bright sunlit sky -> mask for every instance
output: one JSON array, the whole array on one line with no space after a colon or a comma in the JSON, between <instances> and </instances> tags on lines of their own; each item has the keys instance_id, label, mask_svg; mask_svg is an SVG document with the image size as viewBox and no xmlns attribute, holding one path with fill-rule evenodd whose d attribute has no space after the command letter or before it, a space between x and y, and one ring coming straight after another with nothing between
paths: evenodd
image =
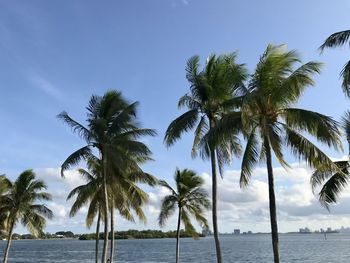
<instances>
[{"instance_id":1,"label":"bright sunlit sky","mask_svg":"<svg viewBox=\"0 0 350 263\"><path fill-rule=\"evenodd\" d=\"M333 116L337 121L350 104L341 92L339 76L342 67L350 57L348 47L325 51L322 56L317 49L331 33L350 28L350 2L346 0L338 1L288 1L175 0L113 1L27 1L23 0L5 1L0 0L0 79L1 86L0 109L0 172L14 180L22 170L33 168L38 176L46 181L54 198L48 205L55 213L55 218L48 223L47 231L70 230L74 232L87 232L84 223L85 209L75 218L69 219L68 215L70 204L65 201L68 191L83 182L73 170L64 180L59 177L59 166L68 155L83 144L82 140L55 116L65 109L74 119L84 122L88 100L92 94L101 95L110 88L119 90L131 101L140 101L140 120L144 127L157 129L159 136L145 140L153 152L155 161L144 166L145 170L163 179L171 181L175 168L191 168L203 175L206 181L206 189L210 189L210 163L191 159L190 152L192 138L191 133L169 150L163 144L164 132L170 122L182 112L177 109L177 100L190 89L185 77L185 62L192 55L199 54L203 62L208 55L239 51L238 61L246 64L251 72L268 43L287 44L289 49L298 49L304 61L317 60L325 63L322 75L316 78L316 86L309 89L303 96L299 106ZM310 170L293 158L288 158L295 168L286 173L276 162L276 190L279 212L279 227L282 232L296 230L300 227L308 226L312 228L350 226L350 191L344 193L342 201L329 213L319 205L311 192L309 184ZM219 227L221 232L232 232L234 228L257 231L269 231L266 173L263 164L255 171L251 187L244 191L238 187L239 160L235 159L233 165L226 168L225 180L220 180L219 197ZM129 223L117 217L118 229L129 229L158 228L156 219L159 212L159 203L166 191L160 188L144 188L150 195L150 204L145 207L148 218L147 225ZM346 153L339 153L322 148L334 158L341 158ZM175 217L168 222L166 229L175 229ZM23 228L17 227L18 232L27 232Z\"/></svg>"}]
</instances>

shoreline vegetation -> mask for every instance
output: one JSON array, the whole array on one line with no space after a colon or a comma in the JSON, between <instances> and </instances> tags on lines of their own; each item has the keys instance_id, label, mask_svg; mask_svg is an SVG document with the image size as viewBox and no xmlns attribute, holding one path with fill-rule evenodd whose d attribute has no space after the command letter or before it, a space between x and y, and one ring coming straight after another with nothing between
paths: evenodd
<instances>
[{"instance_id":1,"label":"shoreline vegetation","mask_svg":"<svg viewBox=\"0 0 350 263\"><path fill-rule=\"evenodd\" d=\"M177 230L170 231L152 230L151 229L145 230L137 230L132 229L124 231L115 231L115 239L154 239L173 238L177 237ZM75 234L70 231L60 231L55 233L44 233L41 235L36 237L36 236L29 234L19 234L15 233L11 236L13 240L31 240L60 239L68 239L91 240L96 240L96 233L91 233ZM192 238L193 233L189 233L181 229L180 234L180 238ZM104 234L102 231L99 235L99 239L102 240L104 239ZM207 235L199 233L196 233L198 237L204 237ZM0 240L4 240L6 236L0 236ZM109 233L108 239L111 240L111 233Z\"/></svg>"},{"instance_id":2,"label":"shoreline vegetation","mask_svg":"<svg viewBox=\"0 0 350 263\"><path fill-rule=\"evenodd\" d=\"M175 230L166 231L149 229L145 230L138 230L131 229L123 231L115 231L115 239L122 240L130 239L128 240L137 239L139 240L144 239L159 239L168 238L177 239L177 231ZM12 240L45 240L72 239L76 239L84 241L87 240L95 240L96 236L96 233L91 233L75 234L70 231L61 231L54 233L45 233L41 235L36 237L30 234L20 234L14 233L12 236ZM295 234L343 234L349 232L343 232L339 230L334 230L321 232L316 230L317 231L303 232L299 232L295 231L289 232L280 232L278 233L284 235ZM240 236L263 235L270 235L270 232L250 232L243 232L239 234L231 233L220 233L220 236ZM180 234L180 238L193 238L192 233L189 233L181 229ZM198 238L213 237L212 233L197 233ZM102 231L99 235L101 241L104 239L104 235ZM5 236L0 236L0 240L5 240ZM111 234L109 233L108 239L111 240Z\"/></svg>"}]
</instances>

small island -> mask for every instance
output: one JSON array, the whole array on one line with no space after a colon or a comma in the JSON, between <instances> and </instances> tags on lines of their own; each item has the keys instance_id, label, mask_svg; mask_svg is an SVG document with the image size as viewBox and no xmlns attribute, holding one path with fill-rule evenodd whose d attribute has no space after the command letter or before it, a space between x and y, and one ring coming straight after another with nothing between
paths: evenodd
<instances>
[{"instance_id":1,"label":"small island","mask_svg":"<svg viewBox=\"0 0 350 263\"><path fill-rule=\"evenodd\" d=\"M117 231L115 234L115 239L149 239L172 238L176 238L176 231L172 231L150 230L152 229L144 230L137 230L131 229L124 231ZM36 237L30 234L22 234L13 233L13 240L38 239L68 239L91 240L95 240L96 233L75 234L71 231L59 231L55 233L42 233L40 236ZM181 229L180 234L181 238L189 238L193 236L189 233L188 233ZM104 236L102 232L100 234L100 239L103 240ZM203 237L206 235L198 233L198 237ZM0 240L6 240L4 236L0 236ZM109 232L109 239L111 239L111 235Z\"/></svg>"}]
</instances>

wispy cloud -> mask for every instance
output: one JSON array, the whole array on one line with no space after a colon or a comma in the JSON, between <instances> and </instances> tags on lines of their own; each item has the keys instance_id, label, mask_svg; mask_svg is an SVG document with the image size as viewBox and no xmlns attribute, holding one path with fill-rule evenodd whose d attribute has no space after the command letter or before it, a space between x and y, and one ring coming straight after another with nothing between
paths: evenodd
<instances>
[{"instance_id":1,"label":"wispy cloud","mask_svg":"<svg viewBox=\"0 0 350 263\"><path fill-rule=\"evenodd\" d=\"M39 89L47 95L53 98L58 99L61 97L61 91L58 89L48 80L36 73L29 75L29 78L35 88Z\"/></svg>"}]
</instances>

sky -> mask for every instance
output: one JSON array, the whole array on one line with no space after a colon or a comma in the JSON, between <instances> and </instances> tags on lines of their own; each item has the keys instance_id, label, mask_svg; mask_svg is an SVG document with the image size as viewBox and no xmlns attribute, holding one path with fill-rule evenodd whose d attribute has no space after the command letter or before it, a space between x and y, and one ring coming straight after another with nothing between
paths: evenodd
<instances>
[{"instance_id":1,"label":"sky","mask_svg":"<svg viewBox=\"0 0 350 263\"><path fill-rule=\"evenodd\" d=\"M176 167L193 169L205 178L205 188L210 191L211 183L209 162L191 158L190 153L192 134L185 135L181 141L168 149L163 144L164 133L169 123L181 113L177 108L177 100L189 90L189 85L185 78L185 63L192 55L199 55L203 64L209 54L222 54L238 51L238 62L246 64L251 73L268 43L286 44L288 48L298 50L304 62L315 60L325 63L322 74L316 77L316 85L306 91L298 106L323 113L339 120L344 111L349 108L349 102L341 92L339 73L350 56L349 47L327 50L321 55L318 48L329 34L349 28L349 18L350 2L346 0L333 1L297 0L291 2L272 0L265 1L197 0L92 1L86 0L66 1L24 0L0 1L0 121L0 171L13 180L25 169L34 169L38 177L46 181L54 198L47 204L55 213L54 219L48 222L46 231L69 230L78 233L93 231L86 229L84 219L87 211L84 207L74 219L68 216L71 203L65 201L69 191L83 182L74 170L69 171L65 179L60 178L59 167L67 156L83 144L82 140L55 116L65 109L74 119L84 123L87 103L92 94L101 95L109 89L120 90L129 101L140 101L139 118L144 127L157 129L158 137L144 139L153 152L154 161L145 165L144 170L170 182ZM275 162L276 192L278 207L279 230L283 232L294 231L301 227L320 228L350 226L350 189L343 193L340 203L332 208L330 213L320 206L310 188L309 180L312 170L289 155L288 160L294 167L287 172ZM234 159L233 164L225 169L224 179L219 179L219 228L221 232L233 232L234 227L246 231L269 231L268 196L266 170L262 163L254 171L252 183L248 189L241 190L238 183L240 160ZM144 207L148 218L147 224L128 222L117 216L117 229L158 229L157 218L161 199L168 193L164 188L146 188L151 202ZM323 148L333 159L343 158L346 153ZM171 218L164 230L176 228L176 218ZM20 226L15 231L22 233L28 232Z\"/></svg>"}]
</instances>

